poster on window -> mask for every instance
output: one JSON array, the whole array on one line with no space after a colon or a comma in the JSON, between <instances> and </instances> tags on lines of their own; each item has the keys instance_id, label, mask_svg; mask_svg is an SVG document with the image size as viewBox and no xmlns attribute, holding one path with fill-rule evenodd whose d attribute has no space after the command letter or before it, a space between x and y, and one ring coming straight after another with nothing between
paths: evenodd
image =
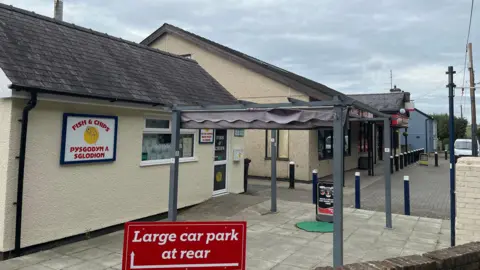
<instances>
[{"instance_id":1,"label":"poster on window","mask_svg":"<svg viewBox=\"0 0 480 270\"><path fill-rule=\"evenodd\" d=\"M114 116L108 116L64 113L63 120L61 151L60 164L102 162L115 161L116 157L116 141L117 135L118 117Z\"/></svg>"},{"instance_id":2,"label":"poster on window","mask_svg":"<svg viewBox=\"0 0 480 270\"><path fill-rule=\"evenodd\" d=\"M202 144L212 144L214 141L214 129L200 129L199 143Z\"/></svg>"}]
</instances>

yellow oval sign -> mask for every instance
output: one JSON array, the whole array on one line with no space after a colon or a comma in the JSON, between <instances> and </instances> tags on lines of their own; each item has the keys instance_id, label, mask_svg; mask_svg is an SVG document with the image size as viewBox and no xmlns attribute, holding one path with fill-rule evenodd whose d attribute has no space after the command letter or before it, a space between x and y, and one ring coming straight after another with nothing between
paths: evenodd
<instances>
[{"instance_id":1,"label":"yellow oval sign","mask_svg":"<svg viewBox=\"0 0 480 270\"><path fill-rule=\"evenodd\" d=\"M217 172L215 178L217 182L221 182L222 180L222 176L223 176L221 172Z\"/></svg>"},{"instance_id":2,"label":"yellow oval sign","mask_svg":"<svg viewBox=\"0 0 480 270\"><path fill-rule=\"evenodd\" d=\"M97 128L93 126L87 126L84 133L84 139L86 143L90 144L94 144L98 141L99 137L99 132Z\"/></svg>"}]
</instances>

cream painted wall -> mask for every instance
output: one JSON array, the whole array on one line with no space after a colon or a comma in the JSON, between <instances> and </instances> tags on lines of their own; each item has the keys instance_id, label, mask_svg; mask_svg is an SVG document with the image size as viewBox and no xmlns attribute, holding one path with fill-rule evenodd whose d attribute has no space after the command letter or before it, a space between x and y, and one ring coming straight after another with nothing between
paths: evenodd
<instances>
[{"instance_id":1,"label":"cream painted wall","mask_svg":"<svg viewBox=\"0 0 480 270\"><path fill-rule=\"evenodd\" d=\"M169 165L159 165L140 168L142 135L145 115L143 111L99 106L77 105L45 101L40 101L30 114L26 156L22 242L22 247L29 246L78 234L165 212L168 210L168 201ZM113 163L70 165L59 166L62 117L64 112L111 115L118 116L117 160ZM0 162L0 230L4 227L0 251L12 250L14 245L15 225L15 208L12 204L16 199L17 169L15 157L18 151L20 132L20 124L10 119L20 119L25 100L15 100L13 104L12 117L8 117L9 103L0 99L1 127L11 122L0 134L0 154L4 155L8 152L8 165L3 158ZM180 164L178 208L202 202L210 198L213 190L213 145L199 145L197 136L195 150L199 161ZM229 191L236 193L243 191L243 162L234 164L230 158L227 178ZM231 138L232 145L243 148L243 138ZM11 127L10 139L5 139L9 126Z\"/></svg>"},{"instance_id":2,"label":"cream painted wall","mask_svg":"<svg viewBox=\"0 0 480 270\"><path fill-rule=\"evenodd\" d=\"M0 251L5 244L5 219L11 212L11 208L14 208L10 201L7 203L7 189L6 182L12 176L8 174L8 171L17 168L15 157L17 153L10 147L11 135L11 127L12 123L15 123L12 118L12 101L9 99L0 99Z\"/></svg>"},{"instance_id":3,"label":"cream painted wall","mask_svg":"<svg viewBox=\"0 0 480 270\"><path fill-rule=\"evenodd\" d=\"M260 103L267 103L286 102L288 97L293 97L303 100L308 101L308 97L284 85L259 74L229 60L201 48L194 44L172 35L166 35L153 43L151 47L177 54L192 54L192 58L195 60L234 96L239 99ZM265 177L270 177L271 173L271 162L265 159L265 130L247 130L245 133L245 156L252 160L249 169L249 175ZM296 162L296 179L307 180L310 178L309 166L310 159L308 154L309 140L309 131L289 131L289 158ZM288 173L289 161L278 161L277 166L277 176L281 178L288 178Z\"/></svg>"}]
</instances>

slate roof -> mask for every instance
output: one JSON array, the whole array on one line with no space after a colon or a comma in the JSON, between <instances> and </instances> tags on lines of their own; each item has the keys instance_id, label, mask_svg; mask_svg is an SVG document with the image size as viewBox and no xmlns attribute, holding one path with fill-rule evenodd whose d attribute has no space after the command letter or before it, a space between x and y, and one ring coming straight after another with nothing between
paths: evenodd
<instances>
[{"instance_id":1,"label":"slate roof","mask_svg":"<svg viewBox=\"0 0 480 270\"><path fill-rule=\"evenodd\" d=\"M322 84L301 76L278 67L215 42L167 23L165 23L140 43L149 46L157 39L166 34L173 34L193 43L206 50L221 56L269 78L292 88L310 97L320 100L330 100L334 96L347 97L342 93L337 91Z\"/></svg>"},{"instance_id":2,"label":"slate roof","mask_svg":"<svg viewBox=\"0 0 480 270\"><path fill-rule=\"evenodd\" d=\"M236 99L211 76L193 60L160 51L149 47L60 21L6 5L0 3L0 67L12 83L12 88L34 89L57 94L63 94L144 103L170 105L176 104L187 105L230 104L237 103Z\"/></svg>"},{"instance_id":3,"label":"slate roof","mask_svg":"<svg viewBox=\"0 0 480 270\"><path fill-rule=\"evenodd\" d=\"M416 108L415 107L415 111L422 115L431 120L435 119L434 118L420 110Z\"/></svg>"},{"instance_id":4,"label":"slate roof","mask_svg":"<svg viewBox=\"0 0 480 270\"><path fill-rule=\"evenodd\" d=\"M376 109L382 112L398 112L402 108L404 108L406 102L410 101L410 94L407 92L390 92L388 93L383 93L361 94L349 94L348 96L355 99Z\"/></svg>"}]
</instances>

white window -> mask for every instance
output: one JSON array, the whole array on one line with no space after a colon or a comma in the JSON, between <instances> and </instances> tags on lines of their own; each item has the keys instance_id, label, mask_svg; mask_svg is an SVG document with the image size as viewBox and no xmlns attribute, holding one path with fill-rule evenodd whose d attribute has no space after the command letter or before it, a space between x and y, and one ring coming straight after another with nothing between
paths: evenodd
<instances>
[{"instance_id":1,"label":"white window","mask_svg":"<svg viewBox=\"0 0 480 270\"><path fill-rule=\"evenodd\" d=\"M171 126L170 120L159 118L152 118L150 117L145 119L145 123L143 133L142 144L141 165L147 165L170 164L172 156L171 155ZM195 130L180 130L180 162L196 161L195 154Z\"/></svg>"}]
</instances>

